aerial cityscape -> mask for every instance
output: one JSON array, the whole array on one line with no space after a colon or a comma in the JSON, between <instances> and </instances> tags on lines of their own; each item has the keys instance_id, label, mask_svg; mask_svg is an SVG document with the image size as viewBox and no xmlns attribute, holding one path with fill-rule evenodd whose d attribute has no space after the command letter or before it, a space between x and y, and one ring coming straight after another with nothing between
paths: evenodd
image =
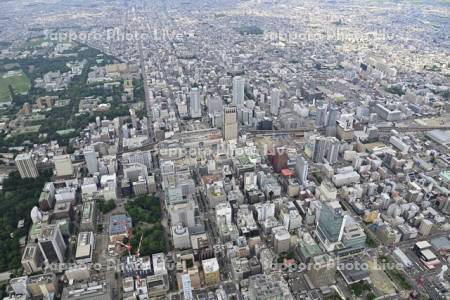
<instances>
[{"instance_id":1,"label":"aerial cityscape","mask_svg":"<svg viewBox=\"0 0 450 300\"><path fill-rule=\"evenodd\" d=\"M118 299L219 300L450 299L450 1L444 0L2 0L0 10L0 300L113 300Z\"/></svg>"}]
</instances>

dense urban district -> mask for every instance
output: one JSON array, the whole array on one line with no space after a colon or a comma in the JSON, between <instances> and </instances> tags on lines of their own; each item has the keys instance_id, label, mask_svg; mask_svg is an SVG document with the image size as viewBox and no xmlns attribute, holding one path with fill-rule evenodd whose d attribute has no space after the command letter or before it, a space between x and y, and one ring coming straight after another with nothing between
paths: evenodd
<instances>
[{"instance_id":1,"label":"dense urban district","mask_svg":"<svg viewBox=\"0 0 450 300\"><path fill-rule=\"evenodd\" d=\"M449 1L277 0L31 0L9 1L0 1L0 298L6 300L43 300L184 299L188 300L379 299L450 299L450 12Z\"/></svg>"}]
</instances>

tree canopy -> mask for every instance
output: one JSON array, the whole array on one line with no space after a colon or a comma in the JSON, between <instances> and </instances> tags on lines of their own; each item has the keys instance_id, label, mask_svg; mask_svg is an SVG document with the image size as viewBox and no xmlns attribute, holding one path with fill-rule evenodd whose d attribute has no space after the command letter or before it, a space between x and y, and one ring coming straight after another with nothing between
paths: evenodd
<instances>
[{"instance_id":1,"label":"tree canopy","mask_svg":"<svg viewBox=\"0 0 450 300\"><path fill-rule=\"evenodd\" d=\"M19 249L19 239L28 234L28 230L31 223L30 213L33 206L37 205L40 194L44 185L50 178L52 174L51 170L42 171L39 177L35 179L29 178L22 179L17 171L10 173L8 178L3 182L3 190L0 194L0 210L2 213L0 220L0 251L0 272L10 270L20 266L21 256ZM24 226L20 229L17 228L18 220L25 220Z\"/></svg>"},{"instance_id":2,"label":"tree canopy","mask_svg":"<svg viewBox=\"0 0 450 300\"><path fill-rule=\"evenodd\" d=\"M138 197L133 200L128 202L125 207L132 220L135 227L133 231L133 235L130 241L133 249L137 250L141 236L143 237L140 252L143 256L166 251L164 230L161 224L161 218L160 203L158 198L147 195Z\"/></svg>"}]
</instances>

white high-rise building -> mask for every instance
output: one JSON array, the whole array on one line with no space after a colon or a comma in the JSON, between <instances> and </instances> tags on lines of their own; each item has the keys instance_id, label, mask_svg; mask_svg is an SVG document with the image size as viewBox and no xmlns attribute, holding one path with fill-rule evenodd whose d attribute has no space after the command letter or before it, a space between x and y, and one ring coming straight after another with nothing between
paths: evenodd
<instances>
[{"instance_id":1,"label":"white high-rise building","mask_svg":"<svg viewBox=\"0 0 450 300\"><path fill-rule=\"evenodd\" d=\"M200 118L202 114L201 110L200 93L200 92L197 87L193 87L191 90L190 94L189 105L189 113L191 118Z\"/></svg>"},{"instance_id":2,"label":"white high-rise building","mask_svg":"<svg viewBox=\"0 0 450 300\"><path fill-rule=\"evenodd\" d=\"M238 136L238 127L237 120L236 107L225 107L224 110L223 134L223 136L224 140L228 141L229 140L237 140Z\"/></svg>"},{"instance_id":3,"label":"white high-rise building","mask_svg":"<svg viewBox=\"0 0 450 300\"><path fill-rule=\"evenodd\" d=\"M97 158L97 154L93 146L86 146L84 149L84 155L87 168L90 175L94 175L97 171L98 173L99 165Z\"/></svg>"},{"instance_id":4,"label":"white high-rise building","mask_svg":"<svg viewBox=\"0 0 450 300\"><path fill-rule=\"evenodd\" d=\"M129 111L132 123L133 128L137 128L137 118L135 109L131 109L133 108L129 109Z\"/></svg>"},{"instance_id":5,"label":"white high-rise building","mask_svg":"<svg viewBox=\"0 0 450 300\"><path fill-rule=\"evenodd\" d=\"M242 105L244 104L245 94L245 80L244 78L240 76L237 76L233 78L233 104L236 105Z\"/></svg>"},{"instance_id":6,"label":"white high-rise building","mask_svg":"<svg viewBox=\"0 0 450 300\"><path fill-rule=\"evenodd\" d=\"M321 127L325 126L327 119L327 105L325 104L320 104L322 105L318 105L316 111L316 118L315 120L316 126Z\"/></svg>"},{"instance_id":7,"label":"white high-rise building","mask_svg":"<svg viewBox=\"0 0 450 300\"><path fill-rule=\"evenodd\" d=\"M198 207L194 201L191 199L186 202L167 205L167 210L170 217L170 224L182 224L183 227L188 227L190 230L196 226L196 219L195 215Z\"/></svg>"},{"instance_id":8,"label":"white high-rise building","mask_svg":"<svg viewBox=\"0 0 450 300\"><path fill-rule=\"evenodd\" d=\"M270 113L275 116L278 115L280 106L280 90L276 88L273 88L271 92L271 98Z\"/></svg>"},{"instance_id":9,"label":"white high-rise building","mask_svg":"<svg viewBox=\"0 0 450 300\"><path fill-rule=\"evenodd\" d=\"M17 155L15 159L16 166L20 174L21 178L37 178L39 175L38 171L33 159L32 158L31 154L27 153L23 153L18 155Z\"/></svg>"},{"instance_id":10,"label":"white high-rise building","mask_svg":"<svg viewBox=\"0 0 450 300\"><path fill-rule=\"evenodd\" d=\"M160 166L162 183L162 187L165 189L176 184L176 180L175 167L174 162L170 160L161 160L160 162Z\"/></svg>"},{"instance_id":11,"label":"white high-rise building","mask_svg":"<svg viewBox=\"0 0 450 300\"><path fill-rule=\"evenodd\" d=\"M296 162L295 169L296 175L297 177L300 181L303 184L307 182L308 168L308 163L304 157L299 157Z\"/></svg>"},{"instance_id":12,"label":"white high-rise building","mask_svg":"<svg viewBox=\"0 0 450 300\"><path fill-rule=\"evenodd\" d=\"M339 109L337 107L333 106L331 107L330 107L327 115L326 126L326 135L331 137L336 136L336 124L339 113Z\"/></svg>"},{"instance_id":13,"label":"white high-rise building","mask_svg":"<svg viewBox=\"0 0 450 300\"><path fill-rule=\"evenodd\" d=\"M221 219L225 221L226 224L232 224L232 211L231 206L229 202L221 202L217 204L215 208L216 214L216 220L217 220Z\"/></svg>"}]
</instances>

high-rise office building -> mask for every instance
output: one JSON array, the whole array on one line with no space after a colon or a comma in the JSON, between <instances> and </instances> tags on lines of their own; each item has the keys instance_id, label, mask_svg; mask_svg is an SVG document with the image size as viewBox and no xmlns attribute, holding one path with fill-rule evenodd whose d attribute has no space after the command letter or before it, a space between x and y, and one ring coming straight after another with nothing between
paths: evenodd
<instances>
[{"instance_id":1,"label":"high-rise office building","mask_svg":"<svg viewBox=\"0 0 450 300\"><path fill-rule=\"evenodd\" d=\"M339 151L340 144L339 140L335 137L326 137L320 136L316 137L315 141L313 157L314 162L319 163L328 162L329 164L333 164L337 162Z\"/></svg>"},{"instance_id":2,"label":"high-rise office building","mask_svg":"<svg viewBox=\"0 0 450 300\"><path fill-rule=\"evenodd\" d=\"M36 165L30 153L23 153L22 154L18 154L15 159L16 166L20 174L21 178L37 178L39 175Z\"/></svg>"},{"instance_id":3,"label":"high-rise office building","mask_svg":"<svg viewBox=\"0 0 450 300\"><path fill-rule=\"evenodd\" d=\"M346 113L341 115L337 122L338 123L337 130L337 136L342 140L351 140L353 137L353 131L354 133L353 126L353 122L354 115L349 113ZM371 140L373 139L373 134L369 135L368 133L368 139Z\"/></svg>"},{"instance_id":4,"label":"high-rise office building","mask_svg":"<svg viewBox=\"0 0 450 300\"><path fill-rule=\"evenodd\" d=\"M167 210L170 217L170 221L172 225L180 224L184 227L188 227L190 230L196 227L196 213L198 213L198 205L191 199L186 202L182 203L171 204L167 206Z\"/></svg>"},{"instance_id":5,"label":"high-rise office building","mask_svg":"<svg viewBox=\"0 0 450 300\"><path fill-rule=\"evenodd\" d=\"M207 100L207 104L208 114L214 114L215 112L219 112L223 111L223 102L220 96L216 95L212 96L210 96Z\"/></svg>"},{"instance_id":6,"label":"high-rise office building","mask_svg":"<svg viewBox=\"0 0 450 300\"><path fill-rule=\"evenodd\" d=\"M331 201L329 202L324 202L320 210L319 216L316 227L316 235L321 242L323 247L329 251L333 250L336 243L342 240L345 224L348 216L344 213L341 206L338 201Z\"/></svg>"},{"instance_id":7,"label":"high-rise office building","mask_svg":"<svg viewBox=\"0 0 450 300\"><path fill-rule=\"evenodd\" d=\"M249 108L245 107L244 107L239 111L241 111L240 118L240 123L245 126L249 126L252 125L253 117L252 119L253 114L253 110Z\"/></svg>"},{"instance_id":8,"label":"high-rise office building","mask_svg":"<svg viewBox=\"0 0 450 300\"><path fill-rule=\"evenodd\" d=\"M84 155L87 168L90 175L94 175L97 171L98 173L99 165L97 157L97 153L94 148L93 146L86 146L84 149Z\"/></svg>"},{"instance_id":9,"label":"high-rise office building","mask_svg":"<svg viewBox=\"0 0 450 300\"><path fill-rule=\"evenodd\" d=\"M137 128L137 118L135 109L131 109L133 108L129 109L129 111L132 123L133 128Z\"/></svg>"},{"instance_id":10,"label":"high-rise office building","mask_svg":"<svg viewBox=\"0 0 450 300\"><path fill-rule=\"evenodd\" d=\"M335 126L337 121L338 121L339 112L339 108L335 106L331 106L329 109L328 113L327 122L327 126Z\"/></svg>"},{"instance_id":11,"label":"high-rise office building","mask_svg":"<svg viewBox=\"0 0 450 300\"><path fill-rule=\"evenodd\" d=\"M326 155L327 160L330 164L334 164L336 163L338 159L340 143L339 140L334 137L331 137L329 142L327 146L327 157Z\"/></svg>"},{"instance_id":12,"label":"high-rise office building","mask_svg":"<svg viewBox=\"0 0 450 300\"><path fill-rule=\"evenodd\" d=\"M313 150L314 149L312 158L314 162L318 163L322 163L323 159L326 155L326 140L325 138L320 136L321 137L315 137Z\"/></svg>"},{"instance_id":13,"label":"high-rise office building","mask_svg":"<svg viewBox=\"0 0 450 300\"><path fill-rule=\"evenodd\" d=\"M327 105L325 104L321 104L320 106L319 104L316 110L316 115L315 122L317 127L321 127L325 126L327 118Z\"/></svg>"},{"instance_id":14,"label":"high-rise office building","mask_svg":"<svg viewBox=\"0 0 450 300\"><path fill-rule=\"evenodd\" d=\"M238 128L236 112L236 107L225 107L224 110L223 134L223 136L224 140L228 141L229 140L237 140L238 138Z\"/></svg>"},{"instance_id":15,"label":"high-rise office building","mask_svg":"<svg viewBox=\"0 0 450 300\"><path fill-rule=\"evenodd\" d=\"M160 162L160 166L162 183L162 187L165 189L169 187L173 186L176 184L176 180L175 167L174 162L170 160L163 160L161 161Z\"/></svg>"},{"instance_id":16,"label":"high-rise office building","mask_svg":"<svg viewBox=\"0 0 450 300\"><path fill-rule=\"evenodd\" d=\"M280 90L276 88L273 88L271 92L271 98L270 113L275 116L278 115L280 106Z\"/></svg>"},{"instance_id":17,"label":"high-rise office building","mask_svg":"<svg viewBox=\"0 0 450 300\"><path fill-rule=\"evenodd\" d=\"M237 105L242 105L244 104L245 94L245 80L242 76L237 76L233 78L233 104L239 106Z\"/></svg>"},{"instance_id":18,"label":"high-rise office building","mask_svg":"<svg viewBox=\"0 0 450 300\"><path fill-rule=\"evenodd\" d=\"M329 108L328 115L328 116L326 124L326 135L331 137L336 136L336 124L338 119L339 111L337 107L333 106Z\"/></svg>"},{"instance_id":19,"label":"high-rise office building","mask_svg":"<svg viewBox=\"0 0 450 300\"><path fill-rule=\"evenodd\" d=\"M201 107L200 96L200 92L198 88L194 86L191 90L189 100L189 113L191 118L200 118L202 114Z\"/></svg>"},{"instance_id":20,"label":"high-rise office building","mask_svg":"<svg viewBox=\"0 0 450 300\"><path fill-rule=\"evenodd\" d=\"M43 227L38 239L38 243L41 251L47 263L53 263L57 262L62 263L64 262L64 256L66 248L66 245L64 240L60 229L58 224L53 224L51 225L47 225Z\"/></svg>"},{"instance_id":21,"label":"high-rise office building","mask_svg":"<svg viewBox=\"0 0 450 300\"><path fill-rule=\"evenodd\" d=\"M304 157L302 156L297 159L295 167L295 172L297 177L300 181L303 184L307 182L308 168L308 163Z\"/></svg>"}]
</instances>

